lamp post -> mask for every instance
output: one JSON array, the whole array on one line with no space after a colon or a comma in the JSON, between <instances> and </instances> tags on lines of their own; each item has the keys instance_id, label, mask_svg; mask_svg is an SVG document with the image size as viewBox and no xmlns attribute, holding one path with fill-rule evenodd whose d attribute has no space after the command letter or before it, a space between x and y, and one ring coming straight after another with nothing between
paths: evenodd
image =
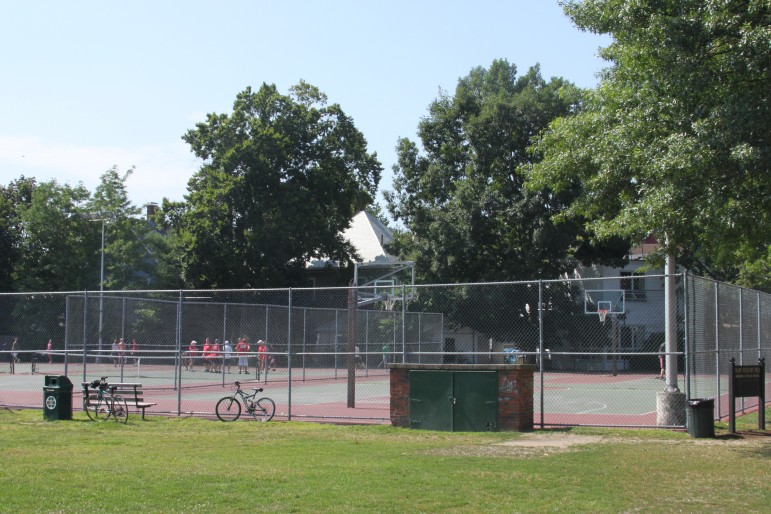
<instances>
[{"instance_id":1,"label":"lamp post","mask_svg":"<svg viewBox=\"0 0 771 514\"><path fill-rule=\"evenodd\" d=\"M103 303L104 281L105 242L105 227L106 219L102 216L101 223L101 252L100 275L100 288L99 311L98 342L98 349L97 362L101 361L103 346Z\"/></svg>"},{"instance_id":2,"label":"lamp post","mask_svg":"<svg viewBox=\"0 0 771 514\"><path fill-rule=\"evenodd\" d=\"M92 221L101 221L101 251L100 274L100 278L99 313L98 338L98 353L96 361L100 363L102 359L103 341L103 304L105 251L105 226L108 219L105 215L111 215L111 212L103 211L89 213L85 216Z\"/></svg>"}]
</instances>

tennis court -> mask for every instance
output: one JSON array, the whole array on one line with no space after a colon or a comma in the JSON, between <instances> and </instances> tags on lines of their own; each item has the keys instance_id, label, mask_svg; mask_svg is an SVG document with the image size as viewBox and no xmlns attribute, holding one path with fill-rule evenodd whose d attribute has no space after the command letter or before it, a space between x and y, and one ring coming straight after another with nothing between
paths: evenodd
<instances>
[{"instance_id":1,"label":"tennis court","mask_svg":"<svg viewBox=\"0 0 771 514\"><path fill-rule=\"evenodd\" d=\"M158 404L147 411L147 415L188 416L213 418L215 401L233 391L234 381L239 380L248 392L253 387L262 387L265 395L276 401L276 420L305 420L335 422L390 424L390 403L389 374L381 368L356 370L353 381L355 407L348 407L349 382L347 369L311 368L294 368L291 373L284 367L257 374L252 366L249 375L237 373L237 366L223 373L207 373L201 368L190 371L162 363L138 365L128 364L115 366L112 362L92 363L68 363L67 373L73 384L73 410L80 410L81 383L104 375L112 382L134 382L143 384L145 400ZM630 373L613 375L609 373L546 372L542 375L536 372L534 376L534 426L587 425L614 426L656 426L656 393L664 390L664 383L653 374ZM37 363L33 374L29 363L18 363L15 374L0 372L0 403L4 406L42 409L44 375L65 375L63 362ZM718 404L724 404L722 412L727 414L727 398ZM722 391L727 391L727 385L723 380ZM682 375L677 378L682 388Z\"/></svg>"}]
</instances>

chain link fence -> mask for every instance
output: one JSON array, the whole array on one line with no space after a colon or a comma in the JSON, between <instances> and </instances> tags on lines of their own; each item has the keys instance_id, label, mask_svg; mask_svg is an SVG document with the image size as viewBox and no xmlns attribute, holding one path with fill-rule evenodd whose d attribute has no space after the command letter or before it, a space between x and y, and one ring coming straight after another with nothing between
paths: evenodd
<instances>
[{"instance_id":1,"label":"chain link fence","mask_svg":"<svg viewBox=\"0 0 771 514\"><path fill-rule=\"evenodd\" d=\"M523 363L535 365L535 425L656 426L656 393L663 390L661 359L664 336L664 275L643 276L476 284L399 286L386 293L361 287L266 290L70 292L0 294L0 342L4 369L0 369L0 404L11 407L42 408L42 375L67 375L76 386L104 375L109 381L142 383L145 401L156 403L146 414L213 417L216 400L232 391L236 380L264 390L277 403L276 419L389 423L389 363L443 363L464 364ZM768 356L771 327L771 295L690 276L677 275L677 385L689 398L704 397L717 398L716 417L728 416L727 383L731 357L739 364L752 364ZM757 399L741 399L738 411L757 408Z\"/></svg>"}]
</instances>

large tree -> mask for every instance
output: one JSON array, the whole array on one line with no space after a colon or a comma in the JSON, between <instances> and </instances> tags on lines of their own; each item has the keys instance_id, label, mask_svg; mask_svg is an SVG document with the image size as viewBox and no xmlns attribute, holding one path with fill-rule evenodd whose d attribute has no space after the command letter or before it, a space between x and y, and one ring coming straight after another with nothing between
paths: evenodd
<instances>
[{"instance_id":1,"label":"large tree","mask_svg":"<svg viewBox=\"0 0 771 514\"><path fill-rule=\"evenodd\" d=\"M142 211L128 199L126 181L133 173L133 167L121 174L115 166L102 173L98 186L86 206L87 215L95 222L92 227L92 232L100 232L103 221L105 232L105 288L113 290L128 289L145 289L165 287L178 287L180 282L168 279L167 263L171 249L153 222L140 215Z\"/></svg>"},{"instance_id":2,"label":"large tree","mask_svg":"<svg viewBox=\"0 0 771 514\"><path fill-rule=\"evenodd\" d=\"M212 114L182 137L205 163L191 180L185 205L166 205L165 219L175 230L187 284L198 287L257 287L301 284L304 265L310 258L327 257L346 263L354 252L340 235L357 210L371 203L377 189L382 168L375 155L368 153L365 139L338 104L328 105L326 96L313 86L301 82L287 95L280 94L274 85L263 85L256 93L249 88L237 95L232 114Z\"/></svg>"},{"instance_id":3,"label":"large tree","mask_svg":"<svg viewBox=\"0 0 771 514\"><path fill-rule=\"evenodd\" d=\"M32 192L36 185L35 179L22 177L13 181L6 186L0 186L0 292L9 292L15 290L14 276L17 264L21 256L20 247L22 239L22 221L20 215L21 207L28 207L32 200Z\"/></svg>"},{"instance_id":4,"label":"large tree","mask_svg":"<svg viewBox=\"0 0 771 514\"><path fill-rule=\"evenodd\" d=\"M53 180L36 184L32 187L29 202L24 201L17 205L20 229L18 247L19 256L14 271L14 288L20 291L63 291L82 290L98 282L98 276L92 275L88 257L98 250L99 243L87 226L88 221L83 216L83 207L90 194L82 185L75 186L61 185Z\"/></svg>"},{"instance_id":5,"label":"large tree","mask_svg":"<svg viewBox=\"0 0 771 514\"><path fill-rule=\"evenodd\" d=\"M674 0L665 2L650 0L585 0L565 3L565 11L581 29L613 36L613 43L600 54L611 63L581 114L555 121L536 148L545 158L531 168L530 184L536 191L548 186L557 191L582 191L566 213L567 217L588 219L590 229L600 237L623 236L640 241L651 232L668 245L663 251L681 256L689 266L722 279L738 279L747 285L771 288L771 176L769 172L769 149L771 145L771 6L767 0Z\"/></svg>"},{"instance_id":6,"label":"large tree","mask_svg":"<svg viewBox=\"0 0 771 514\"><path fill-rule=\"evenodd\" d=\"M575 222L554 223L552 218L571 197L570 192L554 195L549 190L529 191L523 187L524 178L518 171L519 167L537 157L527 152L534 138L555 118L569 115L580 108L583 92L562 78L544 80L537 65L518 78L516 67L505 60L495 60L488 70L479 66L458 82L454 96L443 93L429 107L429 115L420 122L418 132L422 147L404 138L397 143L398 161L394 168L394 191L386 194L390 213L408 229L397 240L393 250L416 261L421 281L437 282L495 281L554 277L573 266L567 258L570 251L582 246L578 238L580 226Z\"/></svg>"}]
</instances>

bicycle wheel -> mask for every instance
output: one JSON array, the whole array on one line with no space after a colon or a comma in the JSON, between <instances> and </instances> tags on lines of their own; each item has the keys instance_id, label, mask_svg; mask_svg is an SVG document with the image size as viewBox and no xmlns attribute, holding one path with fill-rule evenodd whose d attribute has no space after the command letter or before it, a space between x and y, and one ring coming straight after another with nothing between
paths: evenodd
<instances>
[{"instance_id":1,"label":"bicycle wheel","mask_svg":"<svg viewBox=\"0 0 771 514\"><path fill-rule=\"evenodd\" d=\"M241 405L235 397L224 397L219 400L216 405L215 412L219 419L224 422L235 421L240 417L241 411Z\"/></svg>"},{"instance_id":2,"label":"bicycle wheel","mask_svg":"<svg viewBox=\"0 0 771 514\"><path fill-rule=\"evenodd\" d=\"M273 418L275 411L275 404L273 400L266 397L264 397L257 400L254 404L255 410L251 411L256 421L266 422L269 421Z\"/></svg>"},{"instance_id":3,"label":"bicycle wheel","mask_svg":"<svg viewBox=\"0 0 771 514\"><path fill-rule=\"evenodd\" d=\"M83 410L87 415L89 419L93 421L97 421L97 418L95 416L94 408L94 404L90 403L87 399L84 399L83 404Z\"/></svg>"},{"instance_id":4,"label":"bicycle wheel","mask_svg":"<svg viewBox=\"0 0 771 514\"><path fill-rule=\"evenodd\" d=\"M128 413L129 413L126 401L123 397L119 395L113 396L112 409L112 414L115 418L116 421L121 423L126 424L128 419Z\"/></svg>"},{"instance_id":5,"label":"bicycle wheel","mask_svg":"<svg viewBox=\"0 0 771 514\"><path fill-rule=\"evenodd\" d=\"M111 411L109 403L107 399L103 397L99 397L96 402L92 404L88 412L90 418L96 421L106 421L111 416Z\"/></svg>"}]
</instances>

